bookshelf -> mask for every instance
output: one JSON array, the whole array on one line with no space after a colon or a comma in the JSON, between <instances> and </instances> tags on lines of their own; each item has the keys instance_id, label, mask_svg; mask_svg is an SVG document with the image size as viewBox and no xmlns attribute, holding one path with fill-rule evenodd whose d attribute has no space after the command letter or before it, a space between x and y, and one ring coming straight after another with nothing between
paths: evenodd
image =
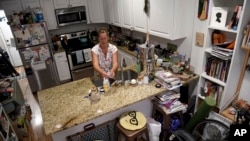
<instances>
[{"instance_id":1,"label":"bookshelf","mask_svg":"<svg viewBox=\"0 0 250 141\"><path fill-rule=\"evenodd\" d=\"M191 59L191 65L196 66L196 73L201 74L200 79L198 84L196 105L195 109L197 110L197 106L198 100L204 99L205 97L201 95L200 89L203 87L205 81L208 80L223 87L223 91L220 96L220 100L218 101L217 106L219 109L219 113L223 111L232 101L236 92L238 82L240 78L241 69L244 63L244 58L246 51L242 49L241 45L243 37L243 31L250 19L250 1L246 0L239 0L235 1L231 0L230 1L220 0L210 0L209 3L208 16L207 20L203 21L195 20L195 29L194 27L195 32L204 32L205 37L204 40L204 48L197 48L195 45L192 50L191 58L194 58L202 62L199 62ZM229 62L226 70L225 77L227 78L222 79L216 75L211 74L207 70L208 62L208 58L212 58L212 56L218 58L212 54L212 47L214 46L212 43L212 35L215 30L219 31L225 35L225 42L229 42L234 41L234 45L233 52L228 62ZM225 27L221 27L211 26L211 22L212 10L213 7L227 7L227 14L226 23ZM234 12L237 5L243 6L237 23L237 28L229 29L227 25L229 24L232 18ZM214 69L219 68L217 63ZM220 72L220 68L216 71Z\"/></svg>"}]
</instances>

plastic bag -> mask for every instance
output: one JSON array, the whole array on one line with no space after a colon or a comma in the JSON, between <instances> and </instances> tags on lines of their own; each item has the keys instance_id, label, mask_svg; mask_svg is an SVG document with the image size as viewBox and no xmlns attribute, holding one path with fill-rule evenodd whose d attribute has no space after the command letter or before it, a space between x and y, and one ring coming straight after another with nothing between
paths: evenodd
<instances>
[{"instance_id":1,"label":"plastic bag","mask_svg":"<svg viewBox=\"0 0 250 141\"><path fill-rule=\"evenodd\" d=\"M147 118L147 125L149 133L149 140L152 141L159 141L159 136L161 132L161 123L158 122L151 118Z\"/></svg>"}]
</instances>

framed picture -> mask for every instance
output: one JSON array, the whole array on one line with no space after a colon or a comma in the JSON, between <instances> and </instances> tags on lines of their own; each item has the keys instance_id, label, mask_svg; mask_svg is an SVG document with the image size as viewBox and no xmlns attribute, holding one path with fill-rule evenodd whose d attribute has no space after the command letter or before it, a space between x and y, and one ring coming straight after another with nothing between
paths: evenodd
<instances>
[{"instance_id":1,"label":"framed picture","mask_svg":"<svg viewBox=\"0 0 250 141\"><path fill-rule=\"evenodd\" d=\"M212 7L211 17L210 26L215 27L226 27L226 23L228 10L226 7Z\"/></svg>"}]
</instances>

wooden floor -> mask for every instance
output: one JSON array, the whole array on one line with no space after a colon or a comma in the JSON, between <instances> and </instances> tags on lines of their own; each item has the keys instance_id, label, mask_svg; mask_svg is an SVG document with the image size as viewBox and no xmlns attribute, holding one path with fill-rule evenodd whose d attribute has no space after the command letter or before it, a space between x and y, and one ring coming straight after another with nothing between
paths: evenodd
<instances>
[{"instance_id":1,"label":"wooden floor","mask_svg":"<svg viewBox=\"0 0 250 141\"><path fill-rule=\"evenodd\" d=\"M32 115L31 113L30 127L29 136L21 140L28 141L52 141L52 137L49 135L45 135L44 129L43 126L43 122L40 108L38 103L36 94L33 94L31 90L28 82L26 78L27 77L23 78L21 77L18 81L24 95L25 101L26 99L26 104L28 104L30 106ZM21 74L24 72L23 67L19 67L15 69Z\"/></svg>"}]
</instances>

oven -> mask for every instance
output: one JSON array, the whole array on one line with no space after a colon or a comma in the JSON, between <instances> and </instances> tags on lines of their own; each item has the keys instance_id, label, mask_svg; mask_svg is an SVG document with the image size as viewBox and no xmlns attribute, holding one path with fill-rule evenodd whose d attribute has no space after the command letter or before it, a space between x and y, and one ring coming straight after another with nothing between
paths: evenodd
<instances>
[{"instance_id":1,"label":"oven","mask_svg":"<svg viewBox=\"0 0 250 141\"><path fill-rule=\"evenodd\" d=\"M92 63L91 49L94 45L90 40L87 35L87 32L85 31L81 31L79 32L69 33L61 35L60 36L61 41L62 45L66 51L67 56L71 74L73 81L76 80L78 80L86 77L90 77L94 75L94 71Z\"/></svg>"}]
</instances>

